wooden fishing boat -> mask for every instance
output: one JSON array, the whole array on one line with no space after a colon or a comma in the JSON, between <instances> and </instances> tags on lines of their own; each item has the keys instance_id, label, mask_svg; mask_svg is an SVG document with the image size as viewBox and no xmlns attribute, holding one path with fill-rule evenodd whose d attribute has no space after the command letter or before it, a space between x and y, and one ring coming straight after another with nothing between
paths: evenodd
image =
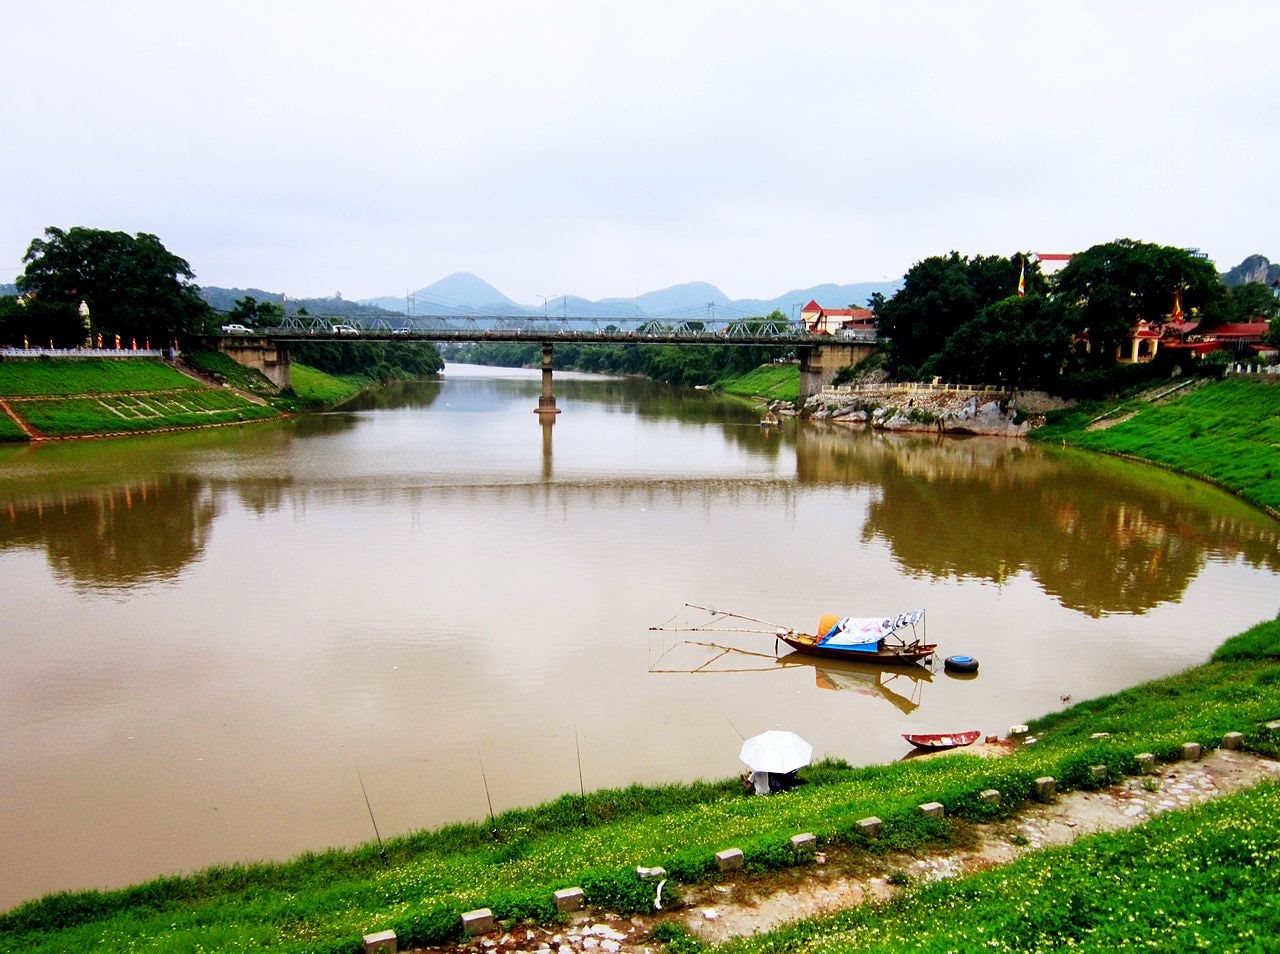
<instances>
[{"instance_id":1,"label":"wooden fishing boat","mask_svg":"<svg viewBox=\"0 0 1280 954\"><path fill-rule=\"evenodd\" d=\"M923 636L924 611L919 609L894 617L853 618L825 615L820 618L817 636L780 626L775 633L777 638L798 652L823 658L880 664L905 665L919 663L933 656L937 648L936 644L926 643Z\"/></svg>"},{"instance_id":2,"label":"wooden fishing boat","mask_svg":"<svg viewBox=\"0 0 1280 954\"><path fill-rule=\"evenodd\" d=\"M937 751L970 745L977 741L981 734L979 730L970 730L961 732L945 733L903 734L903 738L918 749L926 751Z\"/></svg>"},{"instance_id":3,"label":"wooden fishing boat","mask_svg":"<svg viewBox=\"0 0 1280 954\"><path fill-rule=\"evenodd\" d=\"M821 658L876 665L910 665L923 662L934 656L938 646L926 642L924 636L925 610L917 609L891 617L858 618L832 615L821 615L816 635L805 633L790 627L776 625L773 631L776 641L784 643L798 653ZM711 618L697 625L686 626L656 625L649 630L699 631L769 632L740 626L739 621L762 623L766 621L688 603L685 608L711 613Z\"/></svg>"}]
</instances>

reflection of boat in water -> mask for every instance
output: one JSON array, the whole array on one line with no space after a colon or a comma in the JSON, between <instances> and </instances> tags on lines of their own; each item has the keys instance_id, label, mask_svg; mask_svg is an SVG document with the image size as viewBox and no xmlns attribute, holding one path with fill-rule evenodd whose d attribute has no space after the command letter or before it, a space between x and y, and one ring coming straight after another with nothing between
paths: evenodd
<instances>
[{"instance_id":1,"label":"reflection of boat in water","mask_svg":"<svg viewBox=\"0 0 1280 954\"><path fill-rule=\"evenodd\" d=\"M790 654L779 661L781 668L806 667L814 669L815 683L819 689L838 691L850 691L869 696L885 698L903 712L908 714L918 708L923 684L933 681L933 672L922 666L883 666L867 663L820 660L803 657L799 654Z\"/></svg>"}]
</instances>

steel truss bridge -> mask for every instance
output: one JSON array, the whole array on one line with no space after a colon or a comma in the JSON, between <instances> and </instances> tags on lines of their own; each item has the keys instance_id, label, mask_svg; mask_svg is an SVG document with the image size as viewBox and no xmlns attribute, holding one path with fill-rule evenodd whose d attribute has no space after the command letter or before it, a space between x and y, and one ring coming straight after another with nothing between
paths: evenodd
<instances>
[{"instance_id":1,"label":"steel truss bridge","mask_svg":"<svg viewBox=\"0 0 1280 954\"><path fill-rule=\"evenodd\" d=\"M594 317L539 318L499 316L439 316L335 317L294 315L285 317L279 326L257 331L253 334L284 341L331 340L412 340L438 342L503 341L603 343L700 344L758 345L765 346L812 345L841 340L872 344L877 340L873 333L845 334L834 338L813 335L802 322L761 319L685 319Z\"/></svg>"}]
</instances>

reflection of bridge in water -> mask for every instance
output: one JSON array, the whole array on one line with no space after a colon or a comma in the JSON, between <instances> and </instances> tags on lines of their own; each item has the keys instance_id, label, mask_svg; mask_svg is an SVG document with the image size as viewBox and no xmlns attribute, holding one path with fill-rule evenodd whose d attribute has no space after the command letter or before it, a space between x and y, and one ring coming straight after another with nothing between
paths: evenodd
<instances>
[{"instance_id":1,"label":"reflection of bridge in water","mask_svg":"<svg viewBox=\"0 0 1280 954\"><path fill-rule=\"evenodd\" d=\"M755 346L788 348L801 366L801 397L808 397L830 383L839 369L856 365L880 348L874 332L844 332L836 336L812 333L803 322L766 318L559 317L389 315L359 318L295 315L285 317L279 326L245 335L223 335L218 347L242 364L258 368L280 387L288 387L289 342L341 341L458 342L522 342L541 345L542 392L536 410L541 414L557 414L552 383L553 351L555 343Z\"/></svg>"}]
</instances>

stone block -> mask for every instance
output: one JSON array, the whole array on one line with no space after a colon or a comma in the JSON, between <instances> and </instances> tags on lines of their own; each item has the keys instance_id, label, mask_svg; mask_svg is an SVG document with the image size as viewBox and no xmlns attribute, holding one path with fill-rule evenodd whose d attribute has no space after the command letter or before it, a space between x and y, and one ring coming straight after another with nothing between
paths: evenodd
<instances>
[{"instance_id":1,"label":"stone block","mask_svg":"<svg viewBox=\"0 0 1280 954\"><path fill-rule=\"evenodd\" d=\"M1238 750L1242 748L1244 736L1242 732L1230 732L1223 735L1221 747L1228 750Z\"/></svg>"},{"instance_id":2,"label":"stone block","mask_svg":"<svg viewBox=\"0 0 1280 954\"><path fill-rule=\"evenodd\" d=\"M1010 727L1009 732L1010 737L1014 739L1020 739L1026 736L1030 731L1029 726L1023 724Z\"/></svg>"},{"instance_id":3,"label":"stone block","mask_svg":"<svg viewBox=\"0 0 1280 954\"><path fill-rule=\"evenodd\" d=\"M362 941L364 954L395 954L398 950L398 941L396 933L392 930L385 930L380 932L364 935Z\"/></svg>"},{"instance_id":4,"label":"stone block","mask_svg":"<svg viewBox=\"0 0 1280 954\"><path fill-rule=\"evenodd\" d=\"M1155 758L1153 754L1149 753L1142 753L1135 756L1140 774L1146 774L1154 770L1155 764Z\"/></svg>"},{"instance_id":5,"label":"stone block","mask_svg":"<svg viewBox=\"0 0 1280 954\"><path fill-rule=\"evenodd\" d=\"M717 852L715 856L718 871L728 871L742 869L744 865L744 858L742 850L737 848L732 848Z\"/></svg>"},{"instance_id":6,"label":"stone block","mask_svg":"<svg viewBox=\"0 0 1280 954\"><path fill-rule=\"evenodd\" d=\"M1001 793L997 790L991 788L980 793L979 797L982 802L989 804L999 804L1001 800Z\"/></svg>"},{"instance_id":7,"label":"stone block","mask_svg":"<svg viewBox=\"0 0 1280 954\"><path fill-rule=\"evenodd\" d=\"M1280 732L1280 721L1274 721L1266 723L1265 727L1268 731L1273 733Z\"/></svg>"},{"instance_id":8,"label":"stone block","mask_svg":"<svg viewBox=\"0 0 1280 954\"><path fill-rule=\"evenodd\" d=\"M934 802L924 803L918 806L918 812L927 817L942 818L945 813L944 807L940 802Z\"/></svg>"},{"instance_id":9,"label":"stone block","mask_svg":"<svg viewBox=\"0 0 1280 954\"><path fill-rule=\"evenodd\" d=\"M1038 801L1047 802L1052 800L1056 793L1056 781L1053 777L1045 776L1036 779L1034 783L1035 789L1035 797Z\"/></svg>"},{"instance_id":10,"label":"stone block","mask_svg":"<svg viewBox=\"0 0 1280 954\"><path fill-rule=\"evenodd\" d=\"M868 838L872 839L877 838L881 831L883 826L882 820L877 817L871 816L857 821L856 826L859 833Z\"/></svg>"},{"instance_id":11,"label":"stone block","mask_svg":"<svg viewBox=\"0 0 1280 954\"><path fill-rule=\"evenodd\" d=\"M1104 782L1108 779L1109 771L1107 765L1092 765L1090 769L1091 776L1095 781Z\"/></svg>"},{"instance_id":12,"label":"stone block","mask_svg":"<svg viewBox=\"0 0 1280 954\"><path fill-rule=\"evenodd\" d=\"M817 843L816 835L812 833L802 833L790 837L790 844L793 849L800 851L812 851L816 849Z\"/></svg>"},{"instance_id":13,"label":"stone block","mask_svg":"<svg viewBox=\"0 0 1280 954\"><path fill-rule=\"evenodd\" d=\"M1197 760L1201 758L1202 754L1202 747L1200 743L1196 742L1188 742L1181 745L1181 758L1184 760Z\"/></svg>"},{"instance_id":14,"label":"stone block","mask_svg":"<svg viewBox=\"0 0 1280 954\"><path fill-rule=\"evenodd\" d=\"M471 936L486 933L494 929L494 919L491 909L483 908L463 913L461 917L462 927L464 935Z\"/></svg>"},{"instance_id":15,"label":"stone block","mask_svg":"<svg viewBox=\"0 0 1280 954\"><path fill-rule=\"evenodd\" d=\"M579 887L571 887L558 890L553 893L557 912L566 912L579 910L583 907L584 897L583 890Z\"/></svg>"}]
</instances>

